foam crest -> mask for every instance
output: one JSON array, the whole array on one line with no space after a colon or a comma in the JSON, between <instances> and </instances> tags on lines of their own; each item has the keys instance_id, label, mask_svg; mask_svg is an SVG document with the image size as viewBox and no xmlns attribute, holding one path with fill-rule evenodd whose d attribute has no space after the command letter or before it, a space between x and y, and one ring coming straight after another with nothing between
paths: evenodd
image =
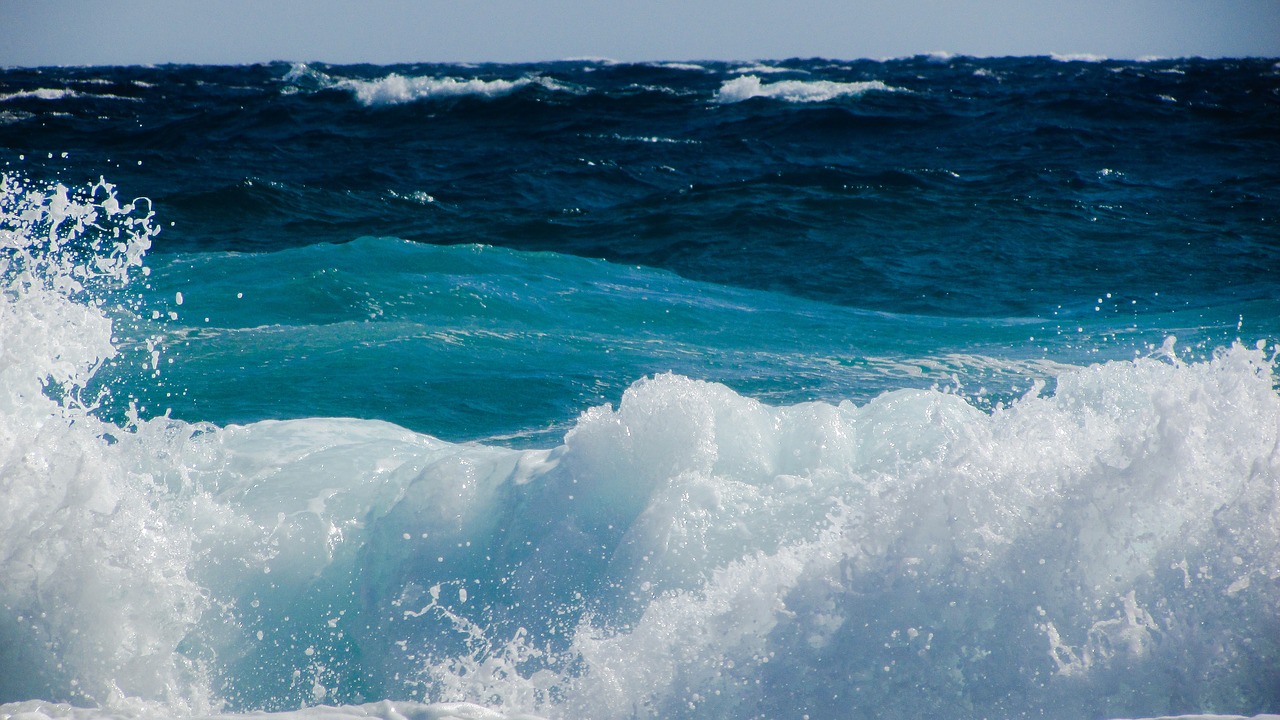
<instances>
[{"instance_id":1,"label":"foam crest","mask_svg":"<svg viewBox=\"0 0 1280 720\"><path fill-rule=\"evenodd\" d=\"M295 92L298 87L317 89L339 89L351 92L362 105L369 106L395 105L424 100L435 100L468 96L490 98L505 96L535 84L547 90L573 92L571 88L550 78L539 76L528 76L511 80L499 78L495 79L442 77L415 77L392 73L377 79L362 79L333 76L302 63L293 65L283 79L288 84L286 92Z\"/></svg>"},{"instance_id":2,"label":"foam crest","mask_svg":"<svg viewBox=\"0 0 1280 720\"><path fill-rule=\"evenodd\" d=\"M1204 707L1217 692L1243 692L1268 674L1243 657L1276 653L1272 610L1277 606L1276 521L1280 412L1269 364L1260 354L1237 347L1206 363L1188 366L1151 360L1095 366L1059 377L1059 391L986 416L951 396L915 391L892 393L863 407L765 409L674 378L638 390L615 415L586 418L569 444L606 418L617 428L595 442L602 462L629 463L637 474L627 489L651 487L646 506L628 532L635 588L655 591L639 618L614 629L587 620L573 640L587 670L571 682L575 711L608 707L610 716L732 716L749 710L832 713L872 707L878 716L907 716L959 702L976 715L997 707L1062 707L1062 716L1140 714L1154 706L1172 712L1163 684L1096 696L1098 684L1121 678L1175 677L1188 707ZM640 411L641 426L625 418L659 388L677 412ZM1214 687L1204 674L1233 677L1232 691ZM698 411L689 394L697 395L720 412Z\"/></svg>"},{"instance_id":3,"label":"foam crest","mask_svg":"<svg viewBox=\"0 0 1280 720\"><path fill-rule=\"evenodd\" d=\"M80 97L80 93L68 88L38 88L33 90L20 91L12 93L0 94L0 102L21 99L36 99L48 101L63 100L61 99Z\"/></svg>"},{"instance_id":4,"label":"foam crest","mask_svg":"<svg viewBox=\"0 0 1280 720\"><path fill-rule=\"evenodd\" d=\"M531 85L538 85L551 90L564 90L564 86L545 78L522 78L514 80L497 79L493 80L417 77L406 77L394 73L386 77L372 81L350 80L343 81L338 85L352 91L363 105L379 105L398 104L427 99L437 99L463 96L496 97L508 94Z\"/></svg>"},{"instance_id":5,"label":"foam crest","mask_svg":"<svg viewBox=\"0 0 1280 720\"><path fill-rule=\"evenodd\" d=\"M140 102L139 98L128 97L106 93L84 93L68 88L37 88L37 89L5 94L0 94L0 102L25 99L36 99L46 101L55 101L69 99L89 97L98 100L121 100L133 102Z\"/></svg>"},{"instance_id":6,"label":"foam crest","mask_svg":"<svg viewBox=\"0 0 1280 720\"><path fill-rule=\"evenodd\" d=\"M632 717L738 716L749 711L839 713L873 708L875 716L911 716L959 703L972 714L1054 707L1065 717L1173 712L1167 686L1138 678L1174 677L1187 707L1209 707L1218 693L1239 694L1238 707L1256 707L1267 698L1248 694L1269 672L1252 659L1275 654L1277 501L1279 407L1271 362L1258 351L1236 347L1200 364L1148 358L1064 372L1053 396L1029 395L1011 407L984 414L954 395L917 390L890 393L864 406L809 404L774 409L715 385L667 374L633 385L616 410L604 406L585 414L560 448L523 476L520 506L557 521L518 521L508 531L542 549L538 567L541 597L560 598L571 617L574 593L591 594L566 648L556 652L536 630L471 645L464 663L430 664L454 698L557 716ZM555 560L566 542L577 553L604 550L598 562Z\"/></svg>"},{"instance_id":7,"label":"foam crest","mask_svg":"<svg viewBox=\"0 0 1280 720\"><path fill-rule=\"evenodd\" d=\"M1051 53L1050 58L1055 61L1060 62L1074 62L1097 63L1105 62L1109 59L1107 56L1088 53L1067 53L1063 54L1055 53Z\"/></svg>"},{"instance_id":8,"label":"foam crest","mask_svg":"<svg viewBox=\"0 0 1280 720\"><path fill-rule=\"evenodd\" d=\"M733 103L759 97L795 102L823 102L842 97L856 97L871 91L893 92L898 90L879 81L842 82L814 80L810 81L786 80L769 83L763 82L759 76L752 74L725 81L715 96L716 101L722 103Z\"/></svg>"},{"instance_id":9,"label":"foam crest","mask_svg":"<svg viewBox=\"0 0 1280 720\"><path fill-rule=\"evenodd\" d=\"M692 63L670 62L662 62L660 63L652 63L651 66L660 68L689 71L694 72L708 72L708 68L703 65Z\"/></svg>"},{"instance_id":10,"label":"foam crest","mask_svg":"<svg viewBox=\"0 0 1280 720\"><path fill-rule=\"evenodd\" d=\"M795 70L790 68L768 65L757 63L757 64L741 66L732 70L733 74L751 74L755 75L766 74L774 74L797 73L808 74L808 71L802 70Z\"/></svg>"}]
</instances>

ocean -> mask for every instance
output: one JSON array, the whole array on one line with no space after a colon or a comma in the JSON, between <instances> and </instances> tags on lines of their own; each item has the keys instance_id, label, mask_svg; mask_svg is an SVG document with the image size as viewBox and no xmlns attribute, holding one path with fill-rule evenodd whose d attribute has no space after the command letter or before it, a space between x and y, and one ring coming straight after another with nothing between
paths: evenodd
<instances>
[{"instance_id":1,"label":"ocean","mask_svg":"<svg viewBox=\"0 0 1280 720\"><path fill-rule=\"evenodd\" d=\"M528 718L1102 718L1280 713L1280 62L1274 59L975 58L942 54L894 59L630 64L591 59L517 65L322 65L11 68L0 70L0 718Z\"/></svg>"}]
</instances>

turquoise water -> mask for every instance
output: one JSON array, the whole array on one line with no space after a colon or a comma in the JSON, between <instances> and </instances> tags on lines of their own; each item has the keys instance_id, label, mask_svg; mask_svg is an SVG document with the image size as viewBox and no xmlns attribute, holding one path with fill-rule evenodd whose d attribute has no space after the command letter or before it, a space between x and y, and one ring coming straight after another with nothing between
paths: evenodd
<instances>
[{"instance_id":1,"label":"turquoise water","mask_svg":"<svg viewBox=\"0 0 1280 720\"><path fill-rule=\"evenodd\" d=\"M1081 326L1037 318L945 318L876 312L777 294L687 280L665 271L547 253L532 253L475 245L438 247L392 239L363 238L350 243L250 255L217 253L153 263L150 285L162 301L149 305L180 316L143 332L164 332L173 366L163 368L162 403L178 416L234 423L308 413L379 418L456 440L498 438L521 444L555 442L583 409L616 400L629 384L649 374L669 372L720 382L760 399L787 404L817 399L866 401L887 390L902 387L968 387L976 402L989 405L1019 396L1066 359L1088 360L1098 346L1115 355L1163 341L1164 336L1137 328L1138 312L1115 301ZM181 308L172 301L178 291L185 297Z\"/></svg>"},{"instance_id":2,"label":"turquoise water","mask_svg":"<svg viewBox=\"0 0 1280 720\"><path fill-rule=\"evenodd\" d=\"M0 412L0 704L7 715L159 717L340 705L348 715L548 717L1127 717L1206 712L1252 714L1279 709L1280 405L1273 367L1280 330L1280 175L1280 74L1273 59L1063 62L1050 58L922 57L887 61L650 65L567 62L525 66L17 68L0 72Z\"/></svg>"}]
</instances>

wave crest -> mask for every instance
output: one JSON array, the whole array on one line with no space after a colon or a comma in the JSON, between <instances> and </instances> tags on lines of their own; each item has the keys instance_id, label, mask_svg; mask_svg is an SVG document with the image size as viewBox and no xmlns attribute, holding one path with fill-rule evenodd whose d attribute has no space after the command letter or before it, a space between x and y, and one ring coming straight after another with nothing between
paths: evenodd
<instances>
[{"instance_id":1,"label":"wave crest","mask_svg":"<svg viewBox=\"0 0 1280 720\"><path fill-rule=\"evenodd\" d=\"M291 88L299 86L339 89L351 92L362 105L369 106L395 105L418 101L470 96L488 98L501 97L531 86L537 86L553 91L573 92L573 89L552 79L536 75L512 79L494 79L421 76L408 76L397 73L374 79L334 77L303 64L295 64L284 78Z\"/></svg>"},{"instance_id":2,"label":"wave crest","mask_svg":"<svg viewBox=\"0 0 1280 720\"><path fill-rule=\"evenodd\" d=\"M352 91L360 102L367 106L400 104L426 99L436 99L469 96L492 98L510 94L525 87L536 85L549 90L564 91L569 89L551 79L540 77L526 77L513 80L497 79L491 80L424 77L406 77L394 73L383 78L371 81L347 80L340 82L338 86Z\"/></svg>"},{"instance_id":3,"label":"wave crest","mask_svg":"<svg viewBox=\"0 0 1280 720\"><path fill-rule=\"evenodd\" d=\"M795 102L825 102L836 98L849 96L856 97L872 91L894 92L899 90L880 81L849 82L786 80L766 84L756 75L744 75L724 82L714 98L721 103L733 103L759 97Z\"/></svg>"}]
</instances>

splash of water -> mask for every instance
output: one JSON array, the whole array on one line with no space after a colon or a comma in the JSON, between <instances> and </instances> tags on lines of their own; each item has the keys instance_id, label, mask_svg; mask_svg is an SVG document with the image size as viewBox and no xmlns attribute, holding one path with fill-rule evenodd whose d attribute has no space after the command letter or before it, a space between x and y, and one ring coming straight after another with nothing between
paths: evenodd
<instances>
[{"instance_id":1,"label":"splash of water","mask_svg":"<svg viewBox=\"0 0 1280 720\"><path fill-rule=\"evenodd\" d=\"M636 381L617 404L586 411L556 448L524 451L440 441L384 422L323 418L222 427L134 415L121 425L98 417L103 398L86 394L92 376L117 353L114 322L130 313L127 289L156 230L148 202L120 203L111 186L35 188L4 177L0 278L0 701L42 698L43 705L4 705L53 716L153 717L341 703L350 716L482 717L489 712L567 717L915 716L945 712L966 717L1031 713L1068 717L1268 709L1280 664L1280 408L1272 354L1236 344L1200 362L1182 362L1172 340L1150 357L1062 370L1054 387L984 413L955 394L921 390L891 391L868 403L766 405L719 385L668 374Z\"/></svg>"}]
</instances>

